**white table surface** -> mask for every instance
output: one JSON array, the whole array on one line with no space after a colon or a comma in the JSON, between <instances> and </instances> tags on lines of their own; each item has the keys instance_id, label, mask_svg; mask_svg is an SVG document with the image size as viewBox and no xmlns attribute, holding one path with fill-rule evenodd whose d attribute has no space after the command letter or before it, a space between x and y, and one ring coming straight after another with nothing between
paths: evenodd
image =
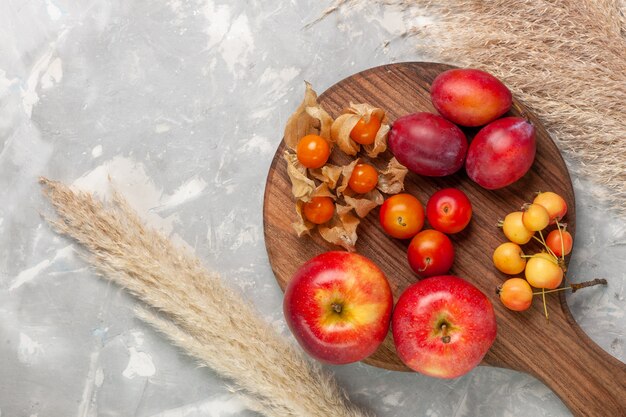
<instances>
[{"instance_id":1,"label":"white table surface","mask_svg":"<svg viewBox=\"0 0 626 417\"><path fill-rule=\"evenodd\" d=\"M261 208L265 178L285 122L303 95L303 80L309 80L319 92L352 73L384 63L418 60L413 40L397 37L405 28L404 11L374 4L345 8L309 28L304 26L316 19L330 3L313 1L115 0L0 0L0 417L111 416L253 416L236 397L227 392L223 379L196 364L132 315L135 299L99 278L82 262L73 243L54 234L39 216L50 209L40 195L37 177L43 174L101 194L106 192L108 175L148 223L189 244L201 259L251 298L262 315L290 338L280 310L282 296L270 269L263 240ZM447 381L355 364L331 369L354 400L383 416L567 416L571 413L547 387L529 375L481 366L462 378ZM578 324L606 351L624 361L626 254L626 222L609 213L591 197L590 190L600 190L583 178L573 175L577 204L577 234L569 275L574 282L596 277L610 278L609 287L583 290L567 298Z\"/></svg>"}]
</instances>

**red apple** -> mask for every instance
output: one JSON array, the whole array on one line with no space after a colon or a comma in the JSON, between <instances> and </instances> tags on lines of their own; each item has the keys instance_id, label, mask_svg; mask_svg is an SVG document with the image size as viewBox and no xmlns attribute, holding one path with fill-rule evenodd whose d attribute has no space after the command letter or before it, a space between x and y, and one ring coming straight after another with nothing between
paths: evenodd
<instances>
[{"instance_id":1,"label":"red apple","mask_svg":"<svg viewBox=\"0 0 626 417\"><path fill-rule=\"evenodd\" d=\"M394 310L392 321L393 336L398 356L409 368L429 376L444 378L455 378L465 374L479 364L495 340L497 327L494 311L490 302L482 292L465 280L456 276L446 275L428 278L411 285L401 295Z\"/></svg>"},{"instance_id":2,"label":"red apple","mask_svg":"<svg viewBox=\"0 0 626 417\"><path fill-rule=\"evenodd\" d=\"M299 268L291 279L285 292L283 307L286 321L295 337L304 350L313 357L323 362L334 364L344 364L362 360L373 354L385 338L389 328L393 299L387 279L381 270L369 259L357 254L338 251L322 253L308 261Z\"/></svg>"}]
</instances>

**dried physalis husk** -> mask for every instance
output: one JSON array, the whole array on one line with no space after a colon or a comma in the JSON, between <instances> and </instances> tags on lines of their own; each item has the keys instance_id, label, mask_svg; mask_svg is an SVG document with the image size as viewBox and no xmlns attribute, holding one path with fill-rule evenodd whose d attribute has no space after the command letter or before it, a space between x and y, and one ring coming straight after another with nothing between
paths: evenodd
<instances>
[{"instance_id":1,"label":"dried physalis husk","mask_svg":"<svg viewBox=\"0 0 626 417\"><path fill-rule=\"evenodd\" d=\"M319 104L317 100L317 94L312 88L310 83L305 82L306 86L304 99L293 114L289 118L286 124L284 134L284 140L286 144L290 149L295 150L300 139L305 136L311 134L315 134L322 137L332 144L331 129L333 120L330 116Z\"/></svg>"},{"instance_id":2,"label":"dried physalis husk","mask_svg":"<svg viewBox=\"0 0 626 417\"><path fill-rule=\"evenodd\" d=\"M310 230L312 230L315 226L315 224L307 220L304 215L304 204L306 204L306 201L300 199L296 201L296 209L297 217L296 221L292 225L292 226L296 232L298 237L300 237L305 234L310 234ZM335 200L335 196L329 189L327 184L321 183L311 194L311 198L318 197L329 197Z\"/></svg>"},{"instance_id":3,"label":"dried physalis husk","mask_svg":"<svg viewBox=\"0 0 626 417\"><path fill-rule=\"evenodd\" d=\"M336 142L341 150L348 155L353 156L357 154L360 149L360 145L352 140L350 137L350 133L359 120L360 118L352 114L342 114L334 121L331 127L331 136L333 141Z\"/></svg>"},{"instance_id":4,"label":"dried physalis husk","mask_svg":"<svg viewBox=\"0 0 626 417\"><path fill-rule=\"evenodd\" d=\"M296 210L297 216L296 220L292 225L292 226L296 232L297 236L300 237L305 234L310 234L310 230L312 230L315 226L315 224L306 220L303 211L304 204L307 203L302 200L297 200L296 205Z\"/></svg>"},{"instance_id":5,"label":"dried physalis husk","mask_svg":"<svg viewBox=\"0 0 626 417\"><path fill-rule=\"evenodd\" d=\"M358 104L350 103L350 107L344 110L343 114L338 117L333 123L331 127L331 136L333 141L337 143L341 150L345 153L353 156L357 154L361 145L351 139L350 134L353 129L362 117L366 123L369 123L371 117L375 116L381 121L381 125L372 144L368 145L363 145L368 156L374 158L380 153L384 152L387 147L387 138L390 128L387 122L384 110L377 108L365 103Z\"/></svg>"},{"instance_id":6,"label":"dried physalis husk","mask_svg":"<svg viewBox=\"0 0 626 417\"><path fill-rule=\"evenodd\" d=\"M408 169L397 161L397 160L394 156L389 162L385 170L379 172L377 188L384 193L389 194L397 194L404 190L404 179L408 172Z\"/></svg>"},{"instance_id":7,"label":"dried physalis husk","mask_svg":"<svg viewBox=\"0 0 626 417\"><path fill-rule=\"evenodd\" d=\"M341 167L341 173L342 177L341 184L337 188L337 195L340 196L348 189L349 183L350 178L355 167L361 160L358 158L354 160L349 164Z\"/></svg>"},{"instance_id":8,"label":"dried physalis husk","mask_svg":"<svg viewBox=\"0 0 626 417\"><path fill-rule=\"evenodd\" d=\"M316 187L314 181L307 176L307 169L298 160L296 155L285 150L284 157L287 163L287 172L292 184L292 194L297 200L310 201L311 195Z\"/></svg>"},{"instance_id":9,"label":"dried physalis husk","mask_svg":"<svg viewBox=\"0 0 626 417\"><path fill-rule=\"evenodd\" d=\"M327 164L322 167L317 169L310 169L309 172L310 175L323 183L327 184L330 189L334 189L336 187L342 172L343 167L330 164Z\"/></svg>"},{"instance_id":10,"label":"dried physalis husk","mask_svg":"<svg viewBox=\"0 0 626 417\"><path fill-rule=\"evenodd\" d=\"M383 152L387 149L387 138L391 127L387 124L382 124L376 135L374 143L370 145L364 145L364 149L369 157L374 158L379 154Z\"/></svg>"},{"instance_id":11,"label":"dried physalis husk","mask_svg":"<svg viewBox=\"0 0 626 417\"><path fill-rule=\"evenodd\" d=\"M351 207L338 204L337 203L335 215L329 224L319 226L318 230L323 239L331 243L338 245L351 252L355 252L355 246L357 239L357 235L356 231L357 227L360 222L359 218L355 216L351 213L352 209Z\"/></svg>"},{"instance_id":12,"label":"dried physalis husk","mask_svg":"<svg viewBox=\"0 0 626 417\"><path fill-rule=\"evenodd\" d=\"M347 193L343 196L345 201L348 206L354 208L356 213L360 218L364 218L371 210L378 206L383 204L384 198L382 194L377 190L375 189L365 194L357 195L348 195Z\"/></svg>"}]
</instances>

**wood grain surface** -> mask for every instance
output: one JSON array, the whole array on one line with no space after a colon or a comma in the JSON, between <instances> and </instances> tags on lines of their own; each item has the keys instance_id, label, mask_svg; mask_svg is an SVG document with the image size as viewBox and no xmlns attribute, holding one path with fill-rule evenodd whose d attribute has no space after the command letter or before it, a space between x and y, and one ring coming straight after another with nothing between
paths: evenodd
<instances>
[{"instance_id":1,"label":"wood grain surface","mask_svg":"<svg viewBox=\"0 0 626 417\"><path fill-rule=\"evenodd\" d=\"M519 209L522 204L532 200L536 191L555 191L566 199L569 209L566 219L570 232L575 235L575 200L570 177L559 151L538 119L516 100L509 115L523 115L535 125L537 136L537 155L531 170L521 179L512 185L496 191L485 190L471 181L463 170L451 176L440 178L422 177L410 172L405 181L406 192L413 194L424 204L435 191L447 187L457 187L468 195L473 206L473 218L467 229L451 237L456 251L455 262L450 272L467 279L483 291L491 300L497 315L498 337L481 364L529 372L554 390L575 415L605 417L626 415L626 366L593 343L575 322L567 306L564 295L552 294L547 295L550 320L546 322L540 297L535 298L532 308L522 313L512 312L503 307L495 293L495 287L508 278L493 267L491 257L494 249L506 239L496 223L508 213ZM439 73L452 67L441 64L415 62L381 66L354 75L337 83L320 95L320 104L335 118L351 102L365 102L386 110L390 123L400 116L419 111L435 112L430 100L429 88L432 81ZM266 185L263 216L266 245L271 265L279 285L284 290L291 276L303 262L325 251L340 249L322 240L316 231L311 237L298 238L290 225L296 218L285 162L282 157L285 146L281 141L270 169ZM359 225L357 251L373 260L384 272L390 281L395 302L404 289L418 279L407 264L406 253L409 242L390 238L384 234L378 222L378 209L371 212ZM390 334L375 354L364 362L390 370L408 370L396 355ZM335 147L329 162L346 165L351 159ZM387 152L370 162L378 168L383 168L392 155ZM525 253L541 250L539 245L524 245ZM470 139L477 131L464 129Z\"/></svg>"}]
</instances>

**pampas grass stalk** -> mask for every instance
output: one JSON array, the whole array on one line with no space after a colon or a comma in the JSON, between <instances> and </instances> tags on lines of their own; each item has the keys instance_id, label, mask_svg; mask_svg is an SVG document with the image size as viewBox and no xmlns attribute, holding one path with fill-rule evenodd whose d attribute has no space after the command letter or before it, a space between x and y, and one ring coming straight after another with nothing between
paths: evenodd
<instances>
[{"instance_id":1,"label":"pampas grass stalk","mask_svg":"<svg viewBox=\"0 0 626 417\"><path fill-rule=\"evenodd\" d=\"M622 0L465 0L434 1L421 0L383 0L385 4L403 8L408 29L399 39L411 39L420 53L430 60L483 69L497 76L528 106L538 115L563 152L574 162L569 167L580 176L599 184L596 195L622 216L626 216L626 3ZM334 12L338 9L363 0L339 0L329 12ZM431 23L419 25L412 22L424 22L420 17L428 17Z\"/></svg>"},{"instance_id":2,"label":"pampas grass stalk","mask_svg":"<svg viewBox=\"0 0 626 417\"><path fill-rule=\"evenodd\" d=\"M219 275L206 269L197 258L187 250L174 245L157 231L147 228L119 194L115 193L110 202L104 203L83 192L75 192L62 183L42 178L43 192L55 208L58 219L46 219L60 233L72 238L84 248L87 259L106 278L125 288L151 308L138 308L137 315L165 335L176 345L198 360L200 364L211 368L234 384L232 390L241 394L250 408L270 417L311 416L363 417L369 415L353 405L331 376L318 365L307 360L300 350L284 339L260 317L243 297L225 285Z\"/></svg>"}]
</instances>

